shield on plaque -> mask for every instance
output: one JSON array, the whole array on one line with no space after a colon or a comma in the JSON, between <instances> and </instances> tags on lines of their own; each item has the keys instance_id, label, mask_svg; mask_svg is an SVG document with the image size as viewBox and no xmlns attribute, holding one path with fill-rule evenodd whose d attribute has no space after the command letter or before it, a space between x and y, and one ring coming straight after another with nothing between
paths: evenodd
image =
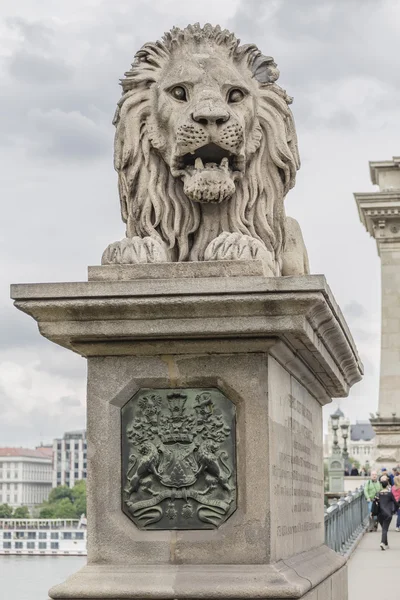
<instances>
[{"instance_id":1,"label":"shield on plaque","mask_svg":"<svg viewBox=\"0 0 400 600\"><path fill-rule=\"evenodd\" d=\"M166 486L176 488L186 487L195 483L197 478L198 466L193 454L195 450L195 446L193 443L187 444L178 443L164 445L163 450L163 461L160 466L159 470L161 483Z\"/></svg>"}]
</instances>

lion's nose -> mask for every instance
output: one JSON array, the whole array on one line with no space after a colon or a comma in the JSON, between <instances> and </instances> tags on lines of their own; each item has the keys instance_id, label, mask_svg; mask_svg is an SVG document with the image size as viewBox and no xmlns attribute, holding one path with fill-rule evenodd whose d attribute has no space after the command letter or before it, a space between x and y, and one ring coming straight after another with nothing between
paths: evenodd
<instances>
[{"instance_id":1,"label":"lion's nose","mask_svg":"<svg viewBox=\"0 0 400 600\"><path fill-rule=\"evenodd\" d=\"M191 116L194 121L199 123L203 125L208 125L213 124L220 125L226 122L230 119L230 115L228 111L223 107L218 106L211 103L209 105L205 106L206 105L200 106L194 110Z\"/></svg>"}]
</instances>

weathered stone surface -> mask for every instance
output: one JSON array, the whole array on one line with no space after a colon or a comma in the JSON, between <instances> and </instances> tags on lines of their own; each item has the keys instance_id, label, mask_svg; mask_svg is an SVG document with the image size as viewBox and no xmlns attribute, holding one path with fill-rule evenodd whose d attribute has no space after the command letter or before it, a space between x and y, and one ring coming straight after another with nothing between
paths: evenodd
<instances>
[{"instance_id":1,"label":"weathered stone surface","mask_svg":"<svg viewBox=\"0 0 400 600\"><path fill-rule=\"evenodd\" d=\"M365 194L359 193L355 194L361 220L367 230L376 240L378 252L381 260L381 290L382 302L380 383L379 392L379 411L375 419L371 420L377 435L376 451L373 460L377 462L379 467L384 465L388 468L395 466L400 462L400 413L399 408L400 366L400 180L399 157L394 157L392 161L370 162L371 182L379 185L379 191Z\"/></svg>"},{"instance_id":2,"label":"weathered stone surface","mask_svg":"<svg viewBox=\"0 0 400 600\"><path fill-rule=\"evenodd\" d=\"M186 279L119 281L60 284L29 284L12 286L12 296L17 307L37 319L42 335L85 356L168 353L173 352L192 353L202 347L205 351L222 352L228 338L234 338L236 352L257 350L266 345L273 336L285 342L280 348L284 365L295 365L304 385L324 403L334 396L344 397L351 386L362 377L362 366L348 328L323 276L276 278L239 276L220 279L215 277ZM294 360L293 353L301 357L303 362Z\"/></svg>"},{"instance_id":3,"label":"weathered stone surface","mask_svg":"<svg viewBox=\"0 0 400 600\"><path fill-rule=\"evenodd\" d=\"M51 592L52 598L137 598L148 596L163 598L283 598L304 597L333 599L332 575L342 567L345 561L323 545L322 458L321 407L334 392L343 396L351 385L361 377L362 367L347 327L322 276L276 278L246 276L163 279L161 267L160 278L36 286L17 286L12 290L18 307L37 318L42 334L88 357L88 514L88 567ZM236 408L237 510L219 527L212 530L191 529L148 530L136 527L121 510L122 476L120 457L122 439L120 410L142 389L218 389Z\"/></svg>"},{"instance_id":4,"label":"weathered stone surface","mask_svg":"<svg viewBox=\"0 0 400 600\"><path fill-rule=\"evenodd\" d=\"M229 260L224 261L160 263L119 265L114 265L92 266L88 267L88 281L125 281L143 279L158 279L220 277L268 276L268 272L263 261L259 260L245 261Z\"/></svg>"},{"instance_id":5,"label":"weathered stone surface","mask_svg":"<svg viewBox=\"0 0 400 600\"><path fill-rule=\"evenodd\" d=\"M42 334L88 356L88 514L88 567L51 591L52 598L140 598L147 596L162 598L291 598L296 597L333 598L332 576L345 561L323 545L322 456L321 405L329 400L332 390L343 395L351 384L361 377L361 364L341 315L322 277L270 279L266 277L221 277L221 291L213 284L214 278L90 282L86 284L55 286L18 286L13 292L18 307L37 318ZM122 472L119 458L121 446L121 408L141 389L219 389L236 407L237 510L218 528L211 530L144 530L132 524L121 510Z\"/></svg>"},{"instance_id":6,"label":"weathered stone surface","mask_svg":"<svg viewBox=\"0 0 400 600\"><path fill-rule=\"evenodd\" d=\"M179 261L262 260L268 275L301 275L309 272L307 254L299 225L294 219L286 218L283 204L285 196L294 185L299 162L295 126L289 106L292 100L276 82L280 74L273 59L264 55L253 45L240 46L234 34L218 27L190 25L183 30L176 28L165 34L161 41L145 44L136 55L131 68L122 80L123 92L114 121L116 127L114 165L118 175L122 218L126 225L126 238L109 245L103 255L102 264L162 263Z\"/></svg>"},{"instance_id":7,"label":"weathered stone surface","mask_svg":"<svg viewBox=\"0 0 400 600\"><path fill-rule=\"evenodd\" d=\"M107 568L103 565L89 565L68 579L65 583L50 590L51 598L73 598L77 600L96 599L109 600L153 598L169 600L180 598L188 598L192 600L209 599L252 599L257 598L270 600L301 598L305 600L347 600L347 569L343 559L325 546L318 549L319 561L316 550L299 555L295 561L280 561L272 565L200 565L130 566L118 564L111 565Z\"/></svg>"},{"instance_id":8,"label":"weathered stone surface","mask_svg":"<svg viewBox=\"0 0 400 600\"><path fill-rule=\"evenodd\" d=\"M323 513L324 483L322 456L322 416L320 406L304 387L274 359L269 358L268 385L270 432L270 462L271 500L270 516L271 522L271 560L279 560L324 543Z\"/></svg>"}]
</instances>

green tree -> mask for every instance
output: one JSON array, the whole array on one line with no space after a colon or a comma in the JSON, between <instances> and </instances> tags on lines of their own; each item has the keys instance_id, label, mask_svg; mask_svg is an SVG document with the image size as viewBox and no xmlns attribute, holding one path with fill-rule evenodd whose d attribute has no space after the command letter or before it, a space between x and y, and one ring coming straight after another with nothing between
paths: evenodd
<instances>
[{"instance_id":1,"label":"green tree","mask_svg":"<svg viewBox=\"0 0 400 600\"><path fill-rule=\"evenodd\" d=\"M81 515L84 514L86 515L86 484L84 480L81 480L76 483L72 489L73 499L74 505L77 518L80 518Z\"/></svg>"},{"instance_id":2,"label":"green tree","mask_svg":"<svg viewBox=\"0 0 400 600\"><path fill-rule=\"evenodd\" d=\"M54 506L52 505L44 505L44 503L40 509L39 516L39 518L48 519L56 518L54 516Z\"/></svg>"},{"instance_id":3,"label":"green tree","mask_svg":"<svg viewBox=\"0 0 400 600\"><path fill-rule=\"evenodd\" d=\"M76 508L70 499L65 497L61 499L55 504L54 509L54 518L68 519L72 519L76 518Z\"/></svg>"},{"instance_id":4,"label":"green tree","mask_svg":"<svg viewBox=\"0 0 400 600\"><path fill-rule=\"evenodd\" d=\"M13 514L13 518L18 519L25 519L30 518L30 515L29 510L27 506L20 506L15 509Z\"/></svg>"},{"instance_id":5,"label":"green tree","mask_svg":"<svg viewBox=\"0 0 400 600\"><path fill-rule=\"evenodd\" d=\"M12 507L7 504L1 504L0 507L0 518L11 518L12 516L13 511Z\"/></svg>"},{"instance_id":6,"label":"green tree","mask_svg":"<svg viewBox=\"0 0 400 600\"><path fill-rule=\"evenodd\" d=\"M71 500L73 499L73 494L72 489L65 485L63 485L52 489L49 495L48 501L49 505L57 502L62 499L67 498Z\"/></svg>"},{"instance_id":7,"label":"green tree","mask_svg":"<svg viewBox=\"0 0 400 600\"><path fill-rule=\"evenodd\" d=\"M49 499L39 507L39 518L79 519L82 514L86 514L86 483L83 479L77 482L72 489L67 486L61 486L52 489L49 495Z\"/></svg>"}]
</instances>

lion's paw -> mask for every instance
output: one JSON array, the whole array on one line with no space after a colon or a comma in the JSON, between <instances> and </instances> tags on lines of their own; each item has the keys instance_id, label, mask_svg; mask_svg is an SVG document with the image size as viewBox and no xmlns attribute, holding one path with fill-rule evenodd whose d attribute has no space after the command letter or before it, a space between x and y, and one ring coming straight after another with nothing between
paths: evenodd
<instances>
[{"instance_id":1,"label":"lion's paw","mask_svg":"<svg viewBox=\"0 0 400 600\"><path fill-rule=\"evenodd\" d=\"M110 244L103 253L101 261L102 265L119 264L157 263L169 262L168 250L167 246L155 238L149 237L140 238L136 236L129 238L124 238L123 240Z\"/></svg>"},{"instance_id":2,"label":"lion's paw","mask_svg":"<svg viewBox=\"0 0 400 600\"><path fill-rule=\"evenodd\" d=\"M268 266L269 274L274 275L273 257L262 242L250 236L237 233L223 232L207 246L204 257L205 261L218 260L262 260Z\"/></svg>"}]
</instances>

